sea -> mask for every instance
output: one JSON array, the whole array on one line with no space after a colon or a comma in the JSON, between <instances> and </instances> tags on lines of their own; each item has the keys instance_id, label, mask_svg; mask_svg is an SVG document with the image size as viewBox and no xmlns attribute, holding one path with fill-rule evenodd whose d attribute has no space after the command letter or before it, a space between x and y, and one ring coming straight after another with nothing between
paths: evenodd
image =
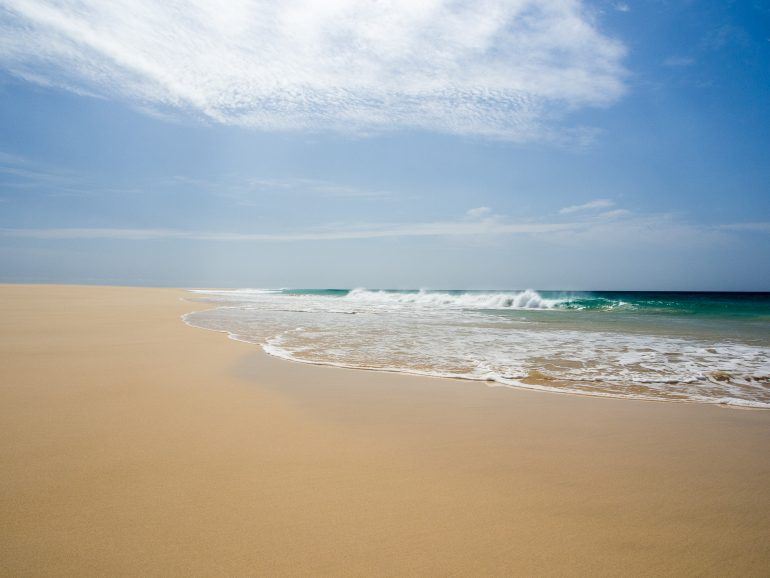
<instances>
[{"instance_id":1,"label":"sea","mask_svg":"<svg viewBox=\"0 0 770 578\"><path fill-rule=\"evenodd\" d=\"M191 298L212 303L212 308L183 316L189 325L228 333L232 338L258 345L269 354L297 362L471 380L497 386L574 394L639 399L666 402L697 402L737 407L770 409L770 293L592 291L586 292L519 290L497 291L438 290L386 290L356 288L347 289L191 289Z\"/></svg>"}]
</instances>

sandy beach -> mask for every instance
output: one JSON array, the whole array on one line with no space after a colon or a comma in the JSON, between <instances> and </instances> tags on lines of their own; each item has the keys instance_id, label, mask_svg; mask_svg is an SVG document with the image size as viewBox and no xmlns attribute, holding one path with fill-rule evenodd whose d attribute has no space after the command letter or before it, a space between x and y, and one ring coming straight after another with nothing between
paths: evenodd
<instances>
[{"instance_id":1,"label":"sandy beach","mask_svg":"<svg viewBox=\"0 0 770 578\"><path fill-rule=\"evenodd\" d=\"M183 324L180 315L209 305L187 301L189 294L178 289L0 285L0 451L0 574L7 576L74 575L708 575L767 576L770 567L770 412L702 405L581 397L486 386L481 383L349 370L292 363L267 356L257 347Z\"/></svg>"}]
</instances>

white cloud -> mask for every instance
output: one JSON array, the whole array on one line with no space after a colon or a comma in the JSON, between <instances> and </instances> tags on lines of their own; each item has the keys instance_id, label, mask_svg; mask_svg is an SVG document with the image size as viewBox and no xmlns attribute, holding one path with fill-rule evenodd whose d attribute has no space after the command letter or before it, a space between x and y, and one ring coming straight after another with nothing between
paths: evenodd
<instances>
[{"instance_id":1,"label":"white cloud","mask_svg":"<svg viewBox=\"0 0 770 578\"><path fill-rule=\"evenodd\" d=\"M480 219L491 216L492 212L490 208L485 206L480 206L482 207L472 208L466 212L466 216L472 219Z\"/></svg>"},{"instance_id":2,"label":"white cloud","mask_svg":"<svg viewBox=\"0 0 770 578\"><path fill-rule=\"evenodd\" d=\"M614 201L607 199L596 199L583 204L568 206L560 209L559 214L569 214L577 212L606 208L614 206Z\"/></svg>"},{"instance_id":3,"label":"white cloud","mask_svg":"<svg viewBox=\"0 0 770 578\"><path fill-rule=\"evenodd\" d=\"M614 210L607 211L599 214L598 217L604 219L613 219L630 215L630 211L625 209L616 209Z\"/></svg>"},{"instance_id":4,"label":"white cloud","mask_svg":"<svg viewBox=\"0 0 770 578\"><path fill-rule=\"evenodd\" d=\"M123 98L142 109L181 110L216 122L273 130L337 130L363 133L394 128L412 128L519 140L556 138L554 118L578 107L610 105L624 93L623 44L602 34L582 0L492 0L462 3L448 0L389 0L380 2L355 0L231 0L225 3L199 0L184 3L143 0L57 0L0 0L6 11L0 24L0 65L20 78L81 93Z\"/></svg>"}]
</instances>

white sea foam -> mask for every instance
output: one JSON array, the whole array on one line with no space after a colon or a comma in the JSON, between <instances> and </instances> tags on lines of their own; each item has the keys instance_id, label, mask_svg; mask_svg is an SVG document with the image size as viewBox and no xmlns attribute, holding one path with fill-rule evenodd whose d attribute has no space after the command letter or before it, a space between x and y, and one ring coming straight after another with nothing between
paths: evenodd
<instances>
[{"instance_id":1,"label":"white sea foam","mask_svg":"<svg viewBox=\"0 0 770 578\"><path fill-rule=\"evenodd\" d=\"M344 300L361 303L384 304L410 304L426 306L453 307L472 309L551 309L565 301L561 299L545 299L536 291L529 289L519 292L458 293L434 292L423 290L416 292L373 291L361 288L351 290Z\"/></svg>"},{"instance_id":2,"label":"white sea foam","mask_svg":"<svg viewBox=\"0 0 770 578\"><path fill-rule=\"evenodd\" d=\"M763 345L694 336L671 336L664 325L652 333L625 326L599 330L562 316L543 315L536 311L556 307L561 300L548 300L533 291L497 293L392 292L358 289L340 297L320 294L289 294L265 290L245 290L197 292L232 306L187 315L186 321L193 325L227 332L234 338L259 344L270 354L300 362L478 380L506 386L605 396L631 397L641 399L689 401L770 408L770 348ZM523 310L515 317L496 313L488 309Z\"/></svg>"}]
</instances>

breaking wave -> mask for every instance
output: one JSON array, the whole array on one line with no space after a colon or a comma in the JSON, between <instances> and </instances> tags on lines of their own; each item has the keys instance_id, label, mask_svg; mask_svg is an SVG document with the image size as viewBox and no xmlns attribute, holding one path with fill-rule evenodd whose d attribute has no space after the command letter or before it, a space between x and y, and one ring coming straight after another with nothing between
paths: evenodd
<instances>
[{"instance_id":1,"label":"breaking wave","mask_svg":"<svg viewBox=\"0 0 770 578\"><path fill-rule=\"evenodd\" d=\"M360 303L387 304L401 305L410 304L425 306L454 307L466 309L554 309L568 300L565 299L548 299L543 297L536 291L529 289L518 292L497 292L481 293L459 292L454 293L422 290L417 292L375 291L359 288L351 290L344 299Z\"/></svg>"}]
</instances>

